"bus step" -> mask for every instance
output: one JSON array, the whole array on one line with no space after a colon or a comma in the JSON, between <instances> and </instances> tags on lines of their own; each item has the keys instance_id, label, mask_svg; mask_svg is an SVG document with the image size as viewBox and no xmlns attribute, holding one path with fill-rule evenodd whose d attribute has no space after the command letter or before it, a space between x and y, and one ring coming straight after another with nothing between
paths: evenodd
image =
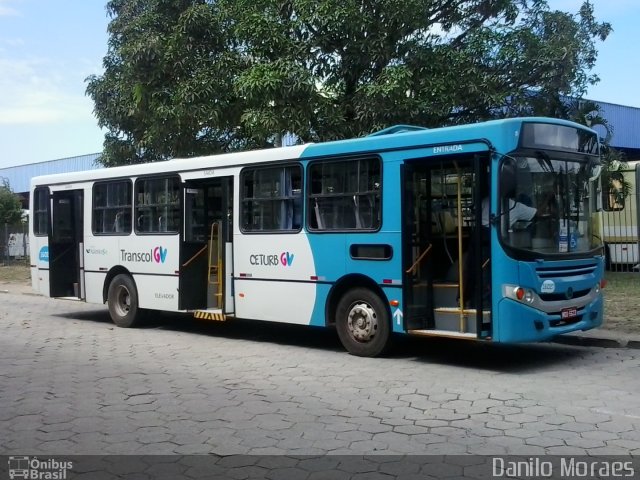
<instances>
[{"instance_id":1,"label":"bus step","mask_svg":"<svg viewBox=\"0 0 640 480\"><path fill-rule=\"evenodd\" d=\"M476 335L476 309L466 309L442 307L434 309L434 317L436 330L455 332L461 332ZM483 324L490 322L490 311L486 309L483 313ZM461 321L461 316L463 317Z\"/></svg>"},{"instance_id":2,"label":"bus step","mask_svg":"<svg viewBox=\"0 0 640 480\"><path fill-rule=\"evenodd\" d=\"M453 308L458 306L459 284L455 283L433 283L433 296L435 305L438 305L444 307L449 307Z\"/></svg>"},{"instance_id":3,"label":"bus step","mask_svg":"<svg viewBox=\"0 0 640 480\"><path fill-rule=\"evenodd\" d=\"M438 289L443 288L451 288L458 289L459 285L458 283L435 283L434 282L433 287Z\"/></svg>"},{"instance_id":4,"label":"bus step","mask_svg":"<svg viewBox=\"0 0 640 480\"><path fill-rule=\"evenodd\" d=\"M199 310L193 311L194 318L204 320L222 321L226 321L228 317L223 313L221 309L208 309L204 310Z\"/></svg>"},{"instance_id":5,"label":"bus step","mask_svg":"<svg viewBox=\"0 0 640 480\"><path fill-rule=\"evenodd\" d=\"M461 314L461 309L458 307L440 307L433 310L437 313L452 314ZM466 308L462 310L463 314L468 315L475 315L478 309ZM490 310L483 310L483 315L486 316L490 314Z\"/></svg>"},{"instance_id":6,"label":"bus step","mask_svg":"<svg viewBox=\"0 0 640 480\"><path fill-rule=\"evenodd\" d=\"M418 336L443 337L462 339L473 340L478 340L476 333L463 333L454 331L444 330L437 330L408 330L408 334Z\"/></svg>"}]
</instances>

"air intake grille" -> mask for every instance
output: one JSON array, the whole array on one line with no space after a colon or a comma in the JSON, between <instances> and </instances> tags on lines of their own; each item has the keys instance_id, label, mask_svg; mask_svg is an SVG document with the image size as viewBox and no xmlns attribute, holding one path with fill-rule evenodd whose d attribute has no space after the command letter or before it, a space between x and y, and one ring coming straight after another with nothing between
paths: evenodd
<instances>
[{"instance_id":1,"label":"air intake grille","mask_svg":"<svg viewBox=\"0 0 640 480\"><path fill-rule=\"evenodd\" d=\"M589 264L585 265L564 267L540 267L536 268L536 272L540 279L541 278L574 277L588 275L594 273L597 267L597 264Z\"/></svg>"},{"instance_id":2,"label":"air intake grille","mask_svg":"<svg viewBox=\"0 0 640 480\"><path fill-rule=\"evenodd\" d=\"M539 295L542 300L547 301L556 301L567 300L567 292L561 293L550 293L552 294L540 293ZM580 290L573 292L570 298L577 299L585 296L590 293L591 289L583 289L585 290Z\"/></svg>"}]
</instances>

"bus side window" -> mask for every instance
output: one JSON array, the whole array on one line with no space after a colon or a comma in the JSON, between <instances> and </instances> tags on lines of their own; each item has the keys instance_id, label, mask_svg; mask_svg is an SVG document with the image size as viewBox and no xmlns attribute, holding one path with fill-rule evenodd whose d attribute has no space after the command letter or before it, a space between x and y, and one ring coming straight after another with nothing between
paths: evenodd
<instances>
[{"instance_id":1,"label":"bus side window","mask_svg":"<svg viewBox=\"0 0 640 480\"><path fill-rule=\"evenodd\" d=\"M296 232L300 230L302 222L302 167L298 164L273 167L246 168L241 172L241 202L242 208L240 213L242 230L248 232Z\"/></svg>"},{"instance_id":2,"label":"bus side window","mask_svg":"<svg viewBox=\"0 0 640 480\"><path fill-rule=\"evenodd\" d=\"M373 157L354 160L334 161L336 160L320 161L312 163L309 169L309 181L310 191L307 197L309 214L308 221L310 230L375 230L381 226L381 172L380 159Z\"/></svg>"},{"instance_id":3,"label":"bus side window","mask_svg":"<svg viewBox=\"0 0 640 480\"><path fill-rule=\"evenodd\" d=\"M131 230L132 185L130 181L126 180L117 180L113 181L103 181L95 183L93 187L92 220L92 225L93 233L97 235L104 234L129 234Z\"/></svg>"}]
</instances>

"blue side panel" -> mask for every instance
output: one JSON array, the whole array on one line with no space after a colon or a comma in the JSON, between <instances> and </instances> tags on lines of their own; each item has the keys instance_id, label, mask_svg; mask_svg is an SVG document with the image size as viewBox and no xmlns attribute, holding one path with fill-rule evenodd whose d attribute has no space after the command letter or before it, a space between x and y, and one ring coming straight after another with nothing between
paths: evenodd
<instances>
[{"instance_id":1,"label":"blue side panel","mask_svg":"<svg viewBox=\"0 0 640 480\"><path fill-rule=\"evenodd\" d=\"M398 307L394 307L390 306L390 310L392 326L392 331L395 333L406 333L404 326L402 312L403 308L402 301L402 288L384 287L383 291L389 301L396 300L400 302Z\"/></svg>"},{"instance_id":2,"label":"blue side panel","mask_svg":"<svg viewBox=\"0 0 640 480\"><path fill-rule=\"evenodd\" d=\"M316 289L316 300L313 311L311 320L310 321L310 325L315 326L326 326L325 315L325 300L328 296L332 285L322 283L318 283Z\"/></svg>"},{"instance_id":3,"label":"blue side panel","mask_svg":"<svg viewBox=\"0 0 640 480\"><path fill-rule=\"evenodd\" d=\"M310 231L307 235L313 254L315 273L319 278L316 291L316 303L312 314L311 325L325 326L325 305L332 286L347 275L356 274L364 276L380 286L391 281L399 287L385 288L384 292L393 292L393 297L401 301L402 263L401 253L400 207L397 201L388 201L397 197L397 189L400 184L399 171L399 162L385 162L382 172L383 200L387 194L390 198L383 201L382 224L380 231L351 233L347 232L335 233L327 232L315 233ZM351 246L359 244L363 245L372 244L389 246L392 253L391 258L383 260L353 259L350 253ZM403 331L402 328L394 331Z\"/></svg>"},{"instance_id":4,"label":"blue side panel","mask_svg":"<svg viewBox=\"0 0 640 480\"><path fill-rule=\"evenodd\" d=\"M402 259L401 174L401 166L405 160L426 158L452 152L440 151L436 147L410 148L436 139L416 138L416 133L390 135L308 146L301 155L301 163L308 167L308 158L345 154L364 150L370 152L405 146L407 150L386 151L378 154L383 158L382 173L382 224L380 230L376 232L339 233L325 232L320 233L308 232L307 237L313 253L313 259L319 281L316 291L316 301L310 324L322 326L326 324L325 314L326 302L332 286L347 275L356 274L366 277L379 286L386 297L384 301L395 300L401 303L396 307L390 308L394 332L404 332L402 318ZM382 260L353 259L350 253L351 245L364 244L388 245L393 253L390 259ZM485 143L476 141L461 145L457 145L453 153L485 151L490 147ZM441 144L447 137L452 142L460 140L459 128L445 135L439 135L438 140ZM477 128L470 128L467 137L473 139L472 134L477 132ZM306 211L306 218L314 213Z\"/></svg>"},{"instance_id":5,"label":"blue side panel","mask_svg":"<svg viewBox=\"0 0 640 480\"><path fill-rule=\"evenodd\" d=\"M345 238L343 235L316 235L309 233L308 237L316 270L315 274L320 278L316 288L316 299L310 324L317 326L325 326L325 307L326 299L332 285L321 282L329 282L333 283L338 278L344 276L346 271L345 258L343 254L345 247ZM316 238L319 236L323 237L320 241Z\"/></svg>"}]
</instances>

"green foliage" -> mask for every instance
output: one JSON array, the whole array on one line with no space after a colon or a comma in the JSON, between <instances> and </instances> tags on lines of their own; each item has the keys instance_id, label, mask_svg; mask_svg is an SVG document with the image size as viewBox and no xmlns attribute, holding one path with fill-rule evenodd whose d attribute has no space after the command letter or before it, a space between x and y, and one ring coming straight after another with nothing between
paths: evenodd
<instances>
[{"instance_id":1,"label":"green foliage","mask_svg":"<svg viewBox=\"0 0 640 480\"><path fill-rule=\"evenodd\" d=\"M604 116L600 105L592 101L574 98L564 101L565 117L576 122L597 130L601 138L601 155L602 167L601 182L605 194L615 193L622 200L631 194L633 186L622 174L629 169L624 152L619 151L610 145L613 134L613 127Z\"/></svg>"},{"instance_id":2,"label":"green foliage","mask_svg":"<svg viewBox=\"0 0 640 480\"><path fill-rule=\"evenodd\" d=\"M592 7L587 1L576 15L551 11L544 0L244 0L110 0L106 8L111 17L109 47L104 60L105 74L88 78L87 92L95 102L95 111L101 126L107 128L102 162L106 165L143 162L275 145L284 132L292 132L305 142L355 137L398 123L434 126L533 113L556 115L560 97L582 94L597 78L589 73L596 60L595 40L605 40L611 26L595 21Z\"/></svg>"},{"instance_id":3,"label":"green foliage","mask_svg":"<svg viewBox=\"0 0 640 480\"><path fill-rule=\"evenodd\" d=\"M16 224L22 221L22 208L20 200L17 195L14 194L10 187L9 183L5 179L0 187L0 225L7 223L10 224Z\"/></svg>"}]
</instances>

